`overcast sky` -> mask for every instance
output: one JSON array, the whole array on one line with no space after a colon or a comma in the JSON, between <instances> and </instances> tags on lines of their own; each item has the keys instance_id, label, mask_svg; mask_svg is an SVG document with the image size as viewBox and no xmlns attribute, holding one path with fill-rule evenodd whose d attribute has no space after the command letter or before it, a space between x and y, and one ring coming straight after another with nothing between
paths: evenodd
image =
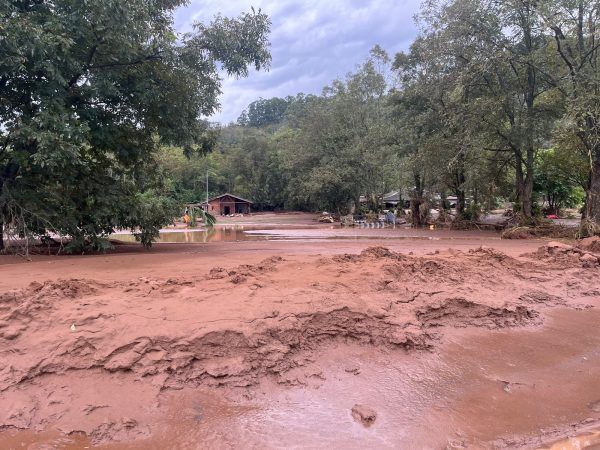
<instances>
[{"instance_id":1,"label":"overcast sky","mask_svg":"<svg viewBox=\"0 0 600 450\"><path fill-rule=\"evenodd\" d=\"M218 11L227 16L235 16L253 7L261 9L268 14L272 22L271 41L272 64L269 72L252 72L247 79L228 79L224 81L221 99L222 111L211 119L225 123L236 120L243 109L251 102L259 98L282 97L300 92L318 94L325 85L355 69L368 55L369 50L377 43L392 55L397 51L407 49L417 32L412 18L418 9L421 0L192 0L188 6L177 11L175 17L176 28L180 31L190 31L192 23L196 21L209 22Z\"/></svg>"}]
</instances>

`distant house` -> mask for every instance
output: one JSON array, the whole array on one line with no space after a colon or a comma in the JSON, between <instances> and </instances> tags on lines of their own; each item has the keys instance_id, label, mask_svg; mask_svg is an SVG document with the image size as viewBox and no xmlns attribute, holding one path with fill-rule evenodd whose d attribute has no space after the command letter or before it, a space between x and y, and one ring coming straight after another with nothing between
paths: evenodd
<instances>
[{"instance_id":1,"label":"distant house","mask_svg":"<svg viewBox=\"0 0 600 450\"><path fill-rule=\"evenodd\" d=\"M456 208L457 206L458 201L458 197L454 196L447 196L446 198L447 206L448 206L452 209Z\"/></svg>"},{"instance_id":2,"label":"distant house","mask_svg":"<svg viewBox=\"0 0 600 450\"><path fill-rule=\"evenodd\" d=\"M383 195L383 203L386 208L403 208L405 209L409 207L410 203L408 200L410 196L410 192L405 190L403 191L394 191L387 193Z\"/></svg>"},{"instance_id":3,"label":"distant house","mask_svg":"<svg viewBox=\"0 0 600 450\"><path fill-rule=\"evenodd\" d=\"M395 208L401 200L401 192L399 191L393 191L383 195L383 202L386 208Z\"/></svg>"},{"instance_id":4,"label":"distant house","mask_svg":"<svg viewBox=\"0 0 600 450\"><path fill-rule=\"evenodd\" d=\"M411 194L407 191L393 191L384 194L380 194L376 195L376 202L385 208L391 209L399 207L400 209L401 207L408 208L408 199ZM364 206L369 203L369 199L364 195L360 195L359 200L360 204Z\"/></svg>"},{"instance_id":5,"label":"distant house","mask_svg":"<svg viewBox=\"0 0 600 450\"><path fill-rule=\"evenodd\" d=\"M210 199L206 202L202 203L202 208L207 212L214 215L247 214L250 214L253 202L249 200L227 193L226 193Z\"/></svg>"}]
</instances>

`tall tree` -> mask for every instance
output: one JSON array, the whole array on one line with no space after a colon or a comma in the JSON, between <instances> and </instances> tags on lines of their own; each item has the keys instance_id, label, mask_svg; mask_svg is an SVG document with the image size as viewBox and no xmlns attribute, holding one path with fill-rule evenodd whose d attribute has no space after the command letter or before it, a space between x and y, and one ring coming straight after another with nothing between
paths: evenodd
<instances>
[{"instance_id":1,"label":"tall tree","mask_svg":"<svg viewBox=\"0 0 600 450\"><path fill-rule=\"evenodd\" d=\"M171 220L160 212L161 201L153 213L148 213L148 197L152 191L160 196L161 184L156 172L155 156L161 142L181 146L187 153L208 151L216 140L202 117L211 115L217 108L221 82L218 70L221 65L230 75L245 76L250 65L258 69L265 67L270 60L267 37L270 23L265 14L253 10L234 19L219 16L208 25L196 23L192 33L177 36L173 30L173 12L184 0L132 1L100 0L16 0L0 2L0 236L4 225L17 228L20 233L44 234L48 228L81 240L93 239L111 232L115 227L126 227L137 231L144 244L149 245L161 225Z\"/></svg>"},{"instance_id":2,"label":"tall tree","mask_svg":"<svg viewBox=\"0 0 600 450\"><path fill-rule=\"evenodd\" d=\"M554 48L562 68L553 78L567 102L567 112L560 126L561 132L571 136L578 142L577 146L589 162L589 171L584 212L583 217L600 224L600 40L598 36L600 19L600 3L596 0L559 0L543 2L540 7L543 12L546 26L551 30L554 40Z\"/></svg>"},{"instance_id":3,"label":"tall tree","mask_svg":"<svg viewBox=\"0 0 600 450\"><path fill-rule=\"evenodd\" d=\"M536 153L545 143L553 122L552 114L556 109L548 107L548 91L552 88L545 56L548 43L535 2L528 0L457 0L439 9L437 19L444 28L444 32L461 42L460 46L451 46L455 57L465 62L463 70L470 76L472 102L481 120L480 134L486 138L487 148L499 154L511 154L514 169L516 205L526 219L533 215L534 162Z\"/></svg>"},{"instance_id":4,"label":"tall tree","mask_svg":"<svg viewBox=\"0 0 600 450\"><path fill-rule=\"evenodd\" d=\"M268 125L272 125L280 123L284 118L287 110L293 99L292 97L284 98L272 97L274 98L266 99L261 98L251 103L242 113L238 119L238 124L251 127L260 127Z\"/></svg>"},{"instance_id":5,"label":"tall tree","mask_svg":"<svg viewBox=\"0 0 600 450\"><path fill-rule=\"evenodd\" d=\"M325 88L322 96L310 99L301 108L297 108L288 119L288 124L294 130L281 141L284 149L282 163L289 174L289 200L299 207L313 209L331 209L346 213L355 211L361 194L380 194L390 187L390 174L387 168L394 165L394 154L389 134L390 128L386 119L389 113L386 100L389 87L385 71L389 71L389 57L377 46L358 71L347 76L345 80L337 80Z\"/></svg>"}]
</instances>

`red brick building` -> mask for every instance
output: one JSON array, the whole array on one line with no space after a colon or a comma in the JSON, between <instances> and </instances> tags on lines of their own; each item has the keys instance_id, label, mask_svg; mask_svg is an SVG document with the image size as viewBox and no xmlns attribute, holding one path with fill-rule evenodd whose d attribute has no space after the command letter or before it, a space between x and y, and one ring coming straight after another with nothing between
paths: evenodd
<instances>
[{"instance_id":1,"label":"red brick building","mask_svg":"<svg viewBox=\"0 0 600 450\"><path fill-rule=\"evenodd\" d=\"M202 204L203 209L207 212L214 215L246 214L250 214L253 202L249 200L227 193L221 195L208 200L209 201Z\"/></svg>"}]
</instances>

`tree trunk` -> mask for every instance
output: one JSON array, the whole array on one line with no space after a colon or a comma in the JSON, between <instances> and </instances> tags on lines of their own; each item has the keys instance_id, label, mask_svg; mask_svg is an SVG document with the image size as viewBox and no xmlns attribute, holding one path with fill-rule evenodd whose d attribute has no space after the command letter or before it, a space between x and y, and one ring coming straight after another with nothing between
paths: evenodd
<instances>
[{"instance_id":1,"label":"tree trunk","mask_svg":"<svg viewBox=\"0 0 600 450\"><path fill-rule=\"evenodd\" d=\"M4 225L2 220L0 217L0 253L1 253L5 250L4 235Z\"/></svg>"},{"instance_id":2,"label":"tree trunk","mask_svg":"<svg viewBox=\"0 0 600 450\"><path fill-rule=\"evenodd\" d=\"M423 197L417 195L413 195L410 201L411 216L412 226L415 228L421 228L426 224L424 215L421 212L421 207L424 203Z\"/></svg>"},{"instance_id":3,"label":"tree trunk","mask_svg":"<svg viewBox=\"0 0 600 450\"><path fill-rule=\"evenodd\" d=\"M466 182L465 167L465 157L462 151L458 155L457 162L458 160L458 167L455 176L455 184L454 193L457 198L456 209L457 215L459 218L463 217L466 207L466 195L464 187Z\"/></svg>"},{"instance_id":4,"label":"tree trunk","mask_svg":"<svg viewBox=\"0 0 600 450\"><path fill-rule=\"evenodd\" d=\"M349 215L354 215L357 209L357 204L358 202L354 199L349 199L348 202L347 210Z\"/></svg>"},{"instance_id":5,"label":"tree trunk","mask_svg":"<svg viewBox=\"0 0 600 450\"><path fill-rule=\"evenodd\" d=\"M533 135L536 125L534 107L535 102L537 81L536 72L532 64L527 64L527 82L525 94L526 111L525 118L525 128L524 126L525 139L523 143L525 148L525 174L524 183L522 187L522 211L525 218L530 219L533 215L533 176L535 152L534 147L534 139ZM533 4L525 2L523 5L525 6L526 18L523 22L523 42L527 51L527 55L532 55L534 52L534 39L532 35L532 30ZM521 165L520 160L517 165Z\"/></svg>"},{"instance_id":6,"label":"tree trunk","mask_svg":"<svg viewBox=\"0 0 600 450\"><path fill-rule=\"evenodd\" d=\"M448 201L447 198L446 192L443 190L441 190L440 193L440 206L439 204L440 210L446 211L450 209L450 206Z\"/></svg>"},{"instance_id":7,"label":"tree trunk","mask_svg":"<svg viewBox=\"0 0 600 450\"><path fill-rule=\"evenodd\" d=\"M532 168L527 168L527 173L524 175L522 164L520 160L520 156L517 156L517 159L515 175L515 186L517 195L517 199L516 203L525 218L530 219L533 214L533 172Z\"/></svg>"},{"instance_id":8,"label":"tree trunk","mask_svg":"<svg viewBox=\"0 0 600 450\"><path fill-rule=\"evenodd\" d=\"M525 183L520 155L520 153L515 154L516 159L515 170L515 176L516 204L517 208L519 208L521 213L525 214L523 210L524 187Z\"/></svg>"},{"instance_id":9,"label":"tree trunk","mask_svg":"<svg viewBox=\"0 0 600 450\"><path fill-rule=\"evenodd\" d=\"M426 214L422 214L422 207L425 203L425 199L423 197L423 189L421 181L419 174L414 174L415 187L412 192L410 202L411 218L412 226L415 228L419 228L425 226L426 222Z\"/></svg>"},{"instance_id":10,"label":"tree trunk","mask_svg":"<svg viewBox=\"0 0 600 450\"><path fill-rule=\"evenodd\" d=\"M529 168L527 174L525 178L523 194L522 203L522 209L524 214L526 218L531 218L533 215L533 170Z\"/></svg>"},{"instance_id":11,"label":"tree trunk","mask_svg":"<svg viewBox=\"0 0 600 450\"><path fill-rule=\"evenodd\" d=\"M466 194L464 190L462 189L455 189L455 194L457 198L456 207L456 212L458 217L462 217L464 214L466 207Z\"/></svg>"},{"instance_id":12,"label":"tree trunk","mask_svg":"<svg viewBox=\"0 0 600 450\"><path fill-rule=\"evenodd\" d=\"M583 218L586 218L600 224L600 157L596 157L591 170L589 181L589 187L586 194L586 199Z\"/></svg>"},{"instance_id":13,"label":"tree trunk","mask_svg":"<svg viewBox=\"0 0 600 450\"><path fill-rule=\"evenodd\" d=\"M4 186L5 181L4 180L8 172L8 167L4 167L0 175L0 200L2 203L0 206L0 253L4 252L5 248L4 233L4 220L6 216L5 212L6 208L4 197L5 193L4 190Z\"/></svg>"}]
</instances>

